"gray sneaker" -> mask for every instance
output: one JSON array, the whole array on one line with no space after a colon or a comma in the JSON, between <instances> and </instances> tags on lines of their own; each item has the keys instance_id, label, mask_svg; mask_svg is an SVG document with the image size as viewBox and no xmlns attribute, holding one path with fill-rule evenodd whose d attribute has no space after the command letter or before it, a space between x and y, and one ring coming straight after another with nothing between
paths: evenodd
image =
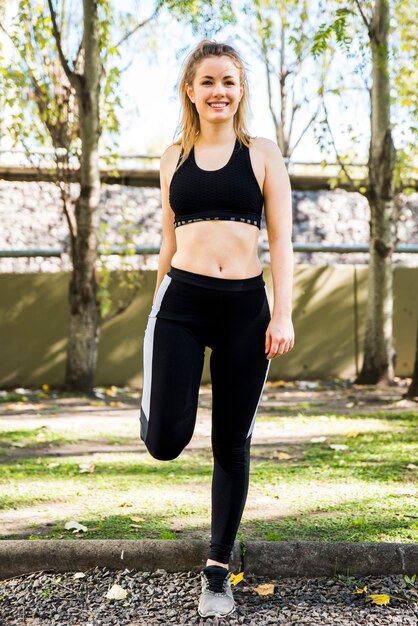
<instances>
[{"instance_id":1,"label":"gray sneaker","mask_svg":"<svg viewBox=\"0 0 418 626\"><path fill-rule=\"evenodd\" d=\"M199 603L198 610L200 617L221 616L227 616L235 611L235 604L232 592L230 580L230 573L226 568L215 565L210 565L205 567L201 573L202 591Z\"/></svg>"}]
</instances>

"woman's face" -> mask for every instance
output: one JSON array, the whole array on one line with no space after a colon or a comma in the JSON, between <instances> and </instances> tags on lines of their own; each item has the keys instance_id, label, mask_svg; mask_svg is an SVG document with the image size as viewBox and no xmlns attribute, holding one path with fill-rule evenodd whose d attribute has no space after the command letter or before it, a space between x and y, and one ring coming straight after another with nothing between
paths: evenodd
<instances>
[{"instance_id":1,"label":"woman's face","mask_svg":"<svg viewBox=\"0 0 418 626\"><path fill-rule=\"evenodd\" d=\"M204 59L197 67L195 76L192 85L187 85L187 93L191 101L194 102L199 116L210 122L224 121L233 117L238 108L239 102L243 94L243 87L240 83L239 70L229 56L212 56Z\"/></svg>"}]
</instances>

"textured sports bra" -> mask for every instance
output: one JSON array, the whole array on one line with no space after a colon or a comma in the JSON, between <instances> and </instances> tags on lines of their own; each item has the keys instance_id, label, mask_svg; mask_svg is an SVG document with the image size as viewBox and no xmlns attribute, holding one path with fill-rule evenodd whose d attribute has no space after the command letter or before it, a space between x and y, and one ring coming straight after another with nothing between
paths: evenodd
<instances>
[{"instance_id":1,"label":"textured sports bra","mask_svg":"<svg viewBox=\"0 0 418 626\"><path fill-rule=\"evenodd\" d=\"M229 220L248 223L260 227L261 218L264 199L253 170L248 147L241 143L237 137L233 152L227 164L220 169L211 171L204 170L197 166L193 147L187 159L174 174L170 184L169 195L169 202L175 214L174 227L198 221L209 220Z\"/></svg>"}]
</instances>

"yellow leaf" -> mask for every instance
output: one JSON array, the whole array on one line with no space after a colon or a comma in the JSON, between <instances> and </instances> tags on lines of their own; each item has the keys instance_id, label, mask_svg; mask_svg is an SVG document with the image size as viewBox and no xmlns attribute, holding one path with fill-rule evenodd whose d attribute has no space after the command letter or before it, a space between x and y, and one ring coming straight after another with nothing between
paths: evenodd
<instances>
[{"instance_id":1,"label":"yellow leaf","mask_svg":"<svg viewBox=\"0 0 418 626\"><path fill-rule=\"evenodd\" d=\"M351 431L347 432L345 436L349 438L353 438L357 437L359 433L356 431Z\"/></svg>"},{"instance_id":2,"label":"yellow leaf","mask_svg":"<svg viewBox=\"0 0 418 626\"><path fill-rule=\"evenodd\" d=\"M108 404L112 407L119 407L124 406L124 403L120 401L112 401Z\"/></svg>"},{"instance_id":3,"label":"yellow leaf","mask_svg":"<svg viewBox=\"0 0 418 626\"><path fill-rule=\"evenodd\" d=\"M241 573L235 574L231 573L230 578L231 584L236 585L243 580L244 576L244 572L242 571Z\"/></svg>"},{"instance_id":4,"label":"yellow leaf","mask_svg":"<svg viewBox=\"0 0 418 626\"><path fill-rule=\"evenodd\" d=\"M87 403L91 406L98 406L96 407L106 406L106 405L105 401L101 400L94 400Z\"/></svg>"},{"instance_id":5,"label":"yellow leaf","mask_svg":"<svg viewBox=\"0 0 418 626\"><path fill-rule=\"evenodd\" d=\"M119 506L120 507L132 507L133 505L132 503L128 502L124 501L126 502L122 502Z\"/></svg>"},{"instance_id":6,"label":"yellow leaf","mask_svg":"<svg viewBox=\"0 0 418 626\"><path fill-rule=\"evenodd\" d=\"M276 458L282 460L289 459L293 457L289 454L285 452L280 451L276 453Z\"/></svg>"},{"instance_id":7,"label":"yellow leaf","mask_svg":"<svg viewBox=\"0 0 418 626\"><path fill-rule=\"evenodd\" d=\"M136 529L142 529L143 527L141 525L137 524L130 524L130 527Z\"/></svg>"},{"instance_id":8,"label":"yellow leaf","mask_svg":"<svg viewBox=\"0 0 418 626\"><path fill-rule=\"evenodd\" d=\"M43 384L41 388L42 388L43 391L48 392L50 388L48 384Z\"/></svg>"},{"instance_id":9,"label":"yellow leaf","mask_svg":"<svg viewBox=\"0 0 418 626\"><path fill-rule=\"evenodd\" d=\"M253 589L258 595L263 595L261 596L269 595L274 593L274 584L271 584L267 583L258 586Z\"/></svg>"},{"instance_id":10,"label":"yellow leaf","mask_svg":"<svg viewBox=\"0 0 418 626\"><path fill-rule=\"evenodd\" d=\"M145 521L145 519L141 517L135 516L133 516L130 518L132 522L141 522Z\"/></svg>"},{"instance_id":11,"label":"yellow leaf","mask_svg":"<svg viewBox=\"0 0 418 626\"><path fill-rule=\"evenodd\" d=\"M49 395L46 393L39 393L38 396L39 398L43 398L44 399L49 398Z\"/></svg>"},{"instance_id":12,"label":"yellow leaf","mask_svg":"<svg viewBox=\"0 0 418 626\"><path fill-rule=\"evenodd\" d=\"M366 603L367 602L369 601L377 605L386 605L390 603L390 596L386 594L371 594L365 598Z\"/></svg>"},{"instance_id":13,"label":"yellow leaf","mask_svg":"<svg viewBox=\"0 0 418 626\"><path fill-rule=\"evenodd\" d=\"M362 588L360 588L356 586L355 589L356 589L355 593L358 594L362 594L367 592L367 585Z\"/></svg>"},{"instance_id":14,"label":"yellow leaf","mask_svg":"<svg viewBox=\"0 0 418 626\"><path fill-rule=\"evenodd\" d=\"M117 393L117 387L115 386L111 386L105 390L105 394L108 396L114 397Z\"/></svg>"},{"instance_id":15,"label":"yellow leaf","mask_svg":"<svg viewBox=\"0 0 418 626\"><path fill-rule=\"evenodd\" d=\"M106 594L105 597L108 599L114 599L119 600L124 599L126 598L128 594L126 590L121 587L120 585L114 584L109 590Z\"/></svg>"}]
</instances>

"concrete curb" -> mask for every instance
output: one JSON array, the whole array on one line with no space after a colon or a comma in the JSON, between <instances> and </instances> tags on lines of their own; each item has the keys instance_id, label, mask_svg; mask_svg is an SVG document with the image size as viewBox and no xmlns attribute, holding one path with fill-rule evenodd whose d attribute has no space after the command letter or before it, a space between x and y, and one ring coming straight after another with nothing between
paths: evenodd
<instances>
[{"instance_id":1,"label":"concrete curb","mask_svg":"<svg viewBox=\"0 0 418 626\"><path fill-rule=\"evenodd\" d=\"M51 570L59 572L72 571L81 571L100 566L118 569L136 569L142 571L154 571L161 568L167 571L199 571L206 563L208 547L208 542L203 540L81 540L0 540L0 579L40 570ZM240 543L236 541L230 563L231 570L238 571L240 564Z\"/></svg>"},{"instance_id":2,"label":"concrete curb","mask_svg":"<svg viewBox=\"0 0 418 626\"><path fill-rule=\"evenodd\" d=\"M255 541L247 543L243 559L245 564L245 571L249 574L272 577L292 577L305 576L309 577L332 576L336 574L353 575L359 576L368 575L418 574L418 544L391 543L321 542L277 542Z\"/></svg>"},{"instance_id":3,"label":"concrete curb","mask_svg":"<svg viewBox=\"0 0 418 626\"><path fill-rule=\"evenodd\" d=\"M208 540L81 540L0 540L0 580L36 571L81 571L100 566L118 569L136 569L140 571L154 571L159 568L168 571L199 571L206 564ZM385 575L418 573L418 544L333 542L283 542L249 541L244 545L236 540L230 564L230 571L274 578L283 577L350 575Z\"/></svg>"}]
</instances>

